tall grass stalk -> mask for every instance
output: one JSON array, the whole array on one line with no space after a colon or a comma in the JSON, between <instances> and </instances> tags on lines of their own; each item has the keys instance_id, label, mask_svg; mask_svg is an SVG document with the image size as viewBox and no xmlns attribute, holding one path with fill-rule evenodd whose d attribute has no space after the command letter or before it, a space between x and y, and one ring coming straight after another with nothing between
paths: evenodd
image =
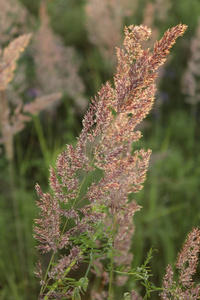
<instances>
[{"instance_id":1,"label":"tall grass stalk","mask_svg":"<svg viewBox=\"0 0 200 300\"><path fill-rule=\"evenodd\" d=\"M40 200L36 202L40 210L39 216L35 221L35 237L39 242L38 248L42 253L51 252L51 257L44 275L41 262L39 260L35 273L40 279L41 289L39 299L46 299L50 298L81 299L81 294L85 293L88 287L88 278L84 277L76 279L70 277L70 271L75 270L84 262L88 264L88 269L102 277L103 289L100 297L112 300L114 296L114 288L115 284L122 285L127 281L126 276L119 276L115 271L122 267L127 275L133 257L129 253L134 227L132 217L141 208L133 201L129 202L129 195L140 191L145 178L151 151L142 149L132 152L132 143L138 141L142 134L134 129L149 112L152 107L156 91L154 82L157 76L157 69L165 62L166 58L177 38L185 32L186 26L181 24L167 31L162 39L155 44L152 52L141 49L141 42L148 39L151 34L150 29L144 26L131 26L125 29L124 50L117 49L118 66L114 79L114 89L108 81L100 90L97 96L93 100L83 120L83 128L74 148L70 145L57 158L56 171L50 166L50 181L51 193L44 193L38 184L35 186ZM102 176L99 181L94 181L85 190L85 184L88 175L101 170ZM144 276L148 296L151 291L151 287ZM96 298L97 292L92 291L92 297ZM147 273L145 264L143 272ZM109 264L105 261L109 259Z\"/></svg>"}]
</instances>

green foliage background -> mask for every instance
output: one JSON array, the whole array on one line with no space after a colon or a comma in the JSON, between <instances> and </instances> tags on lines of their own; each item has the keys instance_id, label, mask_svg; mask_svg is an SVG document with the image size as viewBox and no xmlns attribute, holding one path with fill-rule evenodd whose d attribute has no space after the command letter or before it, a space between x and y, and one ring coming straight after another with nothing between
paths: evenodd
<instances>
[{"instance_id":1,"label":"green foliage background","mask_svg":"<svg viewBox=\"0 0 200 300\"><path fill-rule=\"evenodd\" d=\"M134 254L133 267L139 266L143 263L147 252L152 246L158 250L151 262L151 268L154 275L153 280L156 285L161 285L161 280L167 264L175 261L178 252L187 234L193 226L198 226L200 222L199 182L200 178L200 112L198 103L194 114L194 108L185 102L185 98L181 91L181 79L190 56L190 42L195 32L198 16L200 16L200 2L196 0L178 0L173 1L167 21L163 22L155 21L155 25L160 31L160 36L170 27L182 22L188 25L188 30L184 36L178 40L172 51L172 58L166 68L165 73L159 86L159 91L169 99L162 102L158 109L154 110L147 119L149 125L143 129L143 139L133 147L139 148L143 147L152 149L154 156L147 175L147 179L143 189L139 194L132 196L143 208L135 216L135 231L132 249ZM76 143L76 137L81 129L81 122L84 112L80 115L74 113L74 101L65 96L62 103L53 116L43 113L27 126L25 130L15 136L15 157L12 169L13 179L9 175L9 167L2 149L0 160L0 228L1 236L0 259L0 298L7 300L32 300L37 298L38 286L33 271L38 254L34 251L35 242L32 236L33 221L37 213L35 202L37 198L34 188L36 181L40 184L44 190L48 188L48 164L54 165L57 156L67 143ZM86 30L85 23L86 16L84 10L85 0L68 1L64 0L49 1L48 6L52 27L62 38L66 45L73 45L78 52L81 62L80 74L86 86L86 96L89 100L98 90L101 84L108 80L112 80L113 70L101 55L97 47L91 44ZM141 0L134 16L126 19L125 24L140 24L143 18L144 6L148 1ZM23 3L33 15L37 17L39 1L23 0ZM14 223L13 196L18 206L19 224ZM136 285L130 279L125 287L118 291L118 296ZM23 242L17 246L17 232L16 226L21 229ZM32 66L26 54L24 59L28 59L28 71L31 83ZM45 153L42 149L43 141L45 145ZM142 288L138 284L137 289L142 292ZM156 299L155 294L151 299Z\"/></svg>"}]
</instances>

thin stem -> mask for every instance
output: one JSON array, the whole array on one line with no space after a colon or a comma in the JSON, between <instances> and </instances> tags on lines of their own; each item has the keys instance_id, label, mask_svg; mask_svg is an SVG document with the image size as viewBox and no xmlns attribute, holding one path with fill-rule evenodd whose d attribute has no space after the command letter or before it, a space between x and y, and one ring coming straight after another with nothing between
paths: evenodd
<instances>
[{"instance_id":1,"label":"thin stem","mask_svg":"<svg viewBox=\"0 0 200 300\"><path fill-rule=\"evenodd\" d=\"M114 265L114 238L116 230L117 219L117 215L116 212L114 218L114 222L113 237L112 235L113 241L112 252L111 257L110 270L109 287L109 300L112 300L113 298L113 281L114 269L113 271Z\"/></svg>"},{"instance_id":2,"label":"thin stem","mask_svg":"<svg viewBox=\"0 0 200 300\"><path fill-rule=\"evenodd\" d=\"M39 141L43 156L45 159L46 165L48 168L49 164L49 157L50 159L49 154L48 147L46 143L46 140L45 139L43 130L38 116L33 116L33 118L35 126Z\"/></svg>"},{"instance_id":3,"label":"thin stem","mask_svg":"<svg viewBox=\"0 0 200 300\"><path fill-rule=\"evenodd\" d=\"M27 277L26 266L25 255L24 251L25 249L23 236L22 232L21 219L20 219L18 203L17 198L15 193L16 189L14 179L14 172L13 161L9 161L9 174L10 182L11 194L13 210L15 226L17 240L18 252L19 258L23 276L25 278Z\"/></svg>"},{"instance_id":4,"label":"thin stem","mask_svg":"<svg viewBox=\"0 0 200 300\"><path fill-rule=\"evenodd\" d=\"M112 300L113 298L113 271L114 259L113 250L112 253L111 261L110 272L110 276L109 281L110 279L109 284L109 300Z\"/></svg>"},{"instance_id":5,"label":"thin stem","mask_svg":"<svg viewBox=\"0 0 200 300\"><path fill-rule=\"evenodd\" d=\"M23 277L26 273L26 265L24 257L24 248L25 250L23 236L21 226L21 222L19 214L19 210L15 191L16 191L14 174L13 155L13 133L12 133L10 124L9 119L9 108L6 96L6 90L1 90L0 93L0 123L1 131L3 139L5 139L4 144L6 154L8 162L10 188L12 201L13 213L14 217L16 234L17 238L18 253L22 269Z\"/></svg>"},{"instance_id":6,"label":"thin stem","mask_svg":"<svg viewBox=\"0 0 200 300\"><path fill-rule=\"evenodd\" d=\"M52 255L46 271L44 279L44 282L40 290L40 294L41 296L44 291L48 283L48 280L46 283L47 276L51 266L52 262L54 258L55 253L54 251Z\"/></svg>"}]
</instances>

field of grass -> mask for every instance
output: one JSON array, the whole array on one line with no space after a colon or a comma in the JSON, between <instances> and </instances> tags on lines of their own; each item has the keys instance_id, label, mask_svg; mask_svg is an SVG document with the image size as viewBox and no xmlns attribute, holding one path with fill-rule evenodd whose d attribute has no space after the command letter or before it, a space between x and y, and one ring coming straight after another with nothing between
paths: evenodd
<instances>
[{"instance_id":1,"label":"field of grass","mask_svg":"<svg viewBox=\"0 0 200 300\"><path fill-rule=\"evenodd\" d=\"M199 95L199 61L194 59L200 55L195 43L200 43L198 20L200 13L200 3L195 0L163 0L162 9L163 15L166 8L166 14L161 19L157 1L132 1L128 8L120 7L120 19L108 20L108 32L104 32L105 36L100 32L102 20L95 10L92 15L88 7L92 1L81 0L71 1L62 0L46 1L46 16L39 1L24 0L19 2L26 11L27 17L18 21L15 14L9 16L4 35L0 36L0 47L4 48L16 37L24 33L31 32L32 36L30 43L19 60L13 81L8 85L6 94L9 101L10 113L13 113L20 103L24 105L34 102L36 98L48 94L61 92L62 96L50 106L41 107L36 114L31 114L31 120L25 124L24 129L12 135L13 157L8 155L5 145L5 141L1 140L0 167L0 228L1 236L0 259L0 300L36 300L39 292L39 286L34 274L35 264L40 255L35 248L37 243L33 237L33 225L38 213L36 205L37 197L34 184L39 183L44 191L48 191L49 165L55 166L57 156L69 142L74 145L82 127L82 119L92 98L97 92L101 85L112 78L116 66L115 47L121 46L124 25L144 23L152 28L155 38L148 47L152 47L156 39L160 38L167 29L180 23L188 24L188 31L174 46L171 56L160 74L155 105L149 116L140 125L143 138L133 146L138 149L152 149L152 156L144 187L140 192L131 196L143 208L134 215L135 232L132 239L133 267L141 266L150 248L158 249L153 254L150 264L153 276L152 280L156 286L161 286L166 267L169 262L174 262L187 235L193 227L199 226L200 220L199 182L200 176L200 109L198 101ZM125 286L116 292L121 296L127 290L135 289L143 294L142 285L132 282L130 278ZM193 72L191 85L197 87L192 97L186 89L187 85L183 78L188 69ZM113 32L113 40L119 42L119 46L112 44L113 49L109 58L110 44L103 48L99 45L108 40L106 35L109 31ZM49 56L48 48L42 47L46 43L55 43L55 71L50 62L54 57ZM49 24L41 33L41 37L38 33L45 21ZM43 260L45 266L49 258L48 254ZM40 57L41 65L37 66L37 57ZM40 37L47 38L42 45ZM198 70L190 68L192 62ZM0 102L3 98L3 94L0 90ZM148 3L152 6L147 14ZM40 54L39 45L44 52ZM55 83L55 90L50 90ZM151 299L157 299L154 294ZM2 137L2 123L0 131Z\"/></svg>"}]
</instances>

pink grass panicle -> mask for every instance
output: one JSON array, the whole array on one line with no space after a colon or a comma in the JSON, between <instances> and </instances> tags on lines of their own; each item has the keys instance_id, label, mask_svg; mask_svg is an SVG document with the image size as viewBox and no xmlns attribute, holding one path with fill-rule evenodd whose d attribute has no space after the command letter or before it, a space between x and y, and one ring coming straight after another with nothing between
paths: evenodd
<instances>
[{"instance_id":1,"label":"pink grass panicle","mask_svg":"<svg viewBox=\"0 0 200 300\"><path fill-rule=\"evenodd\" d=\"M163 286L164 290L161 295L161 299L165 300L174 299L181 300L200 299L200 283L196 284L193 280L193 276L195 275L199 261L200 245L200 230L197 228L193 228L191 232L189 233L187 238L184 244L182 249L177 257L176 266L179 275L177 283L173 280L174 274L171 264L168 265L166 269L166 273L163 280Z\"/></svg>"},{"instance_id":2,"label":"pink grass panicle","mask_svg":"<svg viewBox=\"0 0 200 300\"><path fill-rule=\"evenodd\" d=\"M59 280L64 279L67 273L66 269L77 267L84 258L88 249L74 243L75 239L85 234L96 243L96 247L102 248L102 242L95 239L95 230L100 223L104 235L111 244L116 253L113 262L114 269L118 264L129 268L133 256L129 253L131 242L131 237L134 232L133 216L140 208L135 201L129 201L129 195L140 191L144 183L149 162L151 151L142 149L133 151L132 144L140 139L142 133L134 129L143 120L152 108L156 91L155 82L158 68L165 62L167 56L178 37L183 35L188 26L179 24L166 32L160 41L156 43L152 51L142 49L141 43L150 37L152 31L147 27L142 25L125 27L124 50L117 48L118 65L114 79L114 87L108 81L101 88L97 95L92 100L83 120L83 128L77 140L76 148L69 145L58 157L55 170L50 167L50 179L51 193L44 194L37 184L36 188L40 199L37 203L40 210L40 215L36 221L35 236L39 242L38 249L42 252L50 252L57 253L58 261L54 261L54 265L49 265L45 278L40 278L41 282L46 281L46 286L50 279ZM88 173L94 172L101 169L102 177L91 184L86 189L84 186ZM69 255L59 256L58 251L63 247ZM115 283L124 284L124 280L115 278L111 279ZM103 264L104 254L102 254L102 259L98 257L96 263ZM42 285L41 294L45 295L45 284ZM95 260L92 260L90 266L95 266ZM73 225L67 226L69 218Z\"/></svg>"}]
</instances>

